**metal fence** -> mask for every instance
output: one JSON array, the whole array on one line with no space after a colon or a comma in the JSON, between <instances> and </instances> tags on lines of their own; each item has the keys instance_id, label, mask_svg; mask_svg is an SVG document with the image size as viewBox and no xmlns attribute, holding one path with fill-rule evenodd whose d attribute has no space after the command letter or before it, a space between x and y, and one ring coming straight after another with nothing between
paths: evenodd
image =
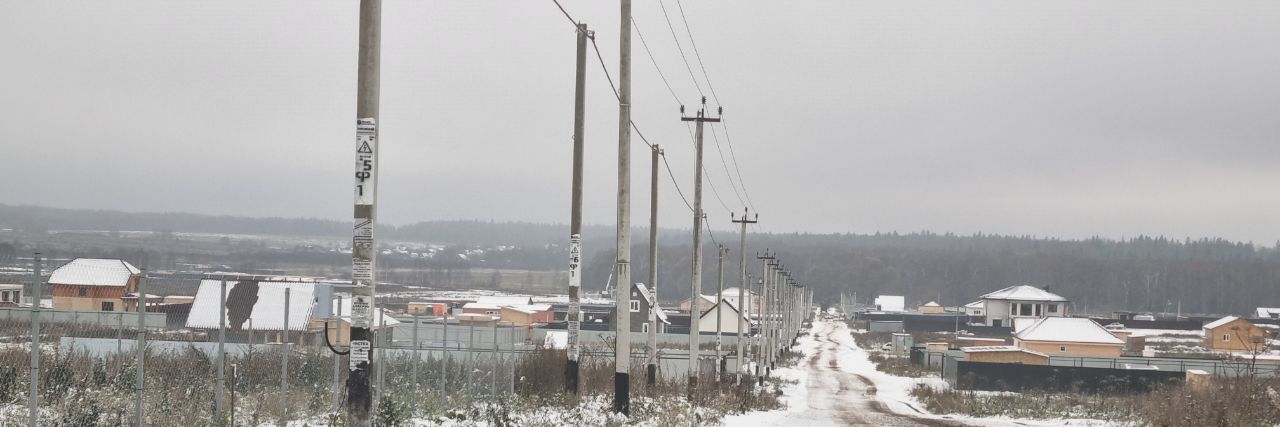
<instances>
[{"instance_id":1,"label":"metal fence","mask_svg":"<svg viewBox=\"0 0 1280 427\"><path fill-rule=\"evenodd\" d=\"M1264 377L1280 377L1280 365L1267 363L1253 363L1243 360L1227 360L1175 358L1122 357L1114 358L1077 356L1049 356L1049 366L1116 369L1133 369L1154 370L1170 372L1184 372L1188 370L1202 370L1214 376L1245 376L1251 374ZM947 361L965 361L964 353L957 350L935 351L926 350L921 353L920 360L924 366L941 370L944 376L950 374L949 367L954 366Z\"/></svg>"}]
</instances>

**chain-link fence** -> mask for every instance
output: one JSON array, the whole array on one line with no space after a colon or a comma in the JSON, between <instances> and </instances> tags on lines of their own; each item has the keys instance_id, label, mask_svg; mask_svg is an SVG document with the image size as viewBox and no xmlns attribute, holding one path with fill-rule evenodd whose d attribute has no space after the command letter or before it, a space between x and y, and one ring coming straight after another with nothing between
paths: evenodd
<instances>
[{"instance_id":1,"label":"chain-link fence","mask_svg":"<svg viewBox=\"0 0 1280 427\"><path fill-rule=\"evenodd\" d=\"M205 277L147 277L133 294L116 295L112 305L93 304L127 311L95 311L64 308L62 297L76 289L41 289L45 297L53 295L54 307L0 307L0 427L34 425L115 426L129 425L172 426L274 425L300 419L312 425L336 424L345 410L348 358L343 353L349 334L340 297L315 291L297 292L315 284L255 282L254 307L268 305L268 318L255 310L248 316L236 314L233 283ZM545 331L497 323L462 324L383 313L374 329L373 373L375 420L402 420L425 414L440 414L460 408L507 404L513 397L563 396L565 351L543 348ZM584 394L610 394L614 378L612 342L603 336L584 342L579 382ZM658 363L659 385L640 392L681 394L688 368L687 351L663 347ZM632 356L634 384L644 384L646 355L639 343ZM716 361L707 359L700 368L703 373L713 372ZM190 295L200 291L196 298L167 298L150 294ZM728 371L736 370L736 362L729 356ZM213 289L213 301L200 301ZM147 307L145 314L136 312L138 305ZM320 309L335 299L329 310ZM714 382L709 375L699 382Z\"/></svg>"}]
</instances>

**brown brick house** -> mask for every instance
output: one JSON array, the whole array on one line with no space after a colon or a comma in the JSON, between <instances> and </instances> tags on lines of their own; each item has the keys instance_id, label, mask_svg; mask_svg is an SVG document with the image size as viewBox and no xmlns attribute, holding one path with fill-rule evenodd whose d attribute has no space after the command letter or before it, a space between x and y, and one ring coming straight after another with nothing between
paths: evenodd
<instances>
[{"instance_id":1,"label":"brown brick house","mask_svg":"<svg viewBox=\"0 0 1280 427\"><path fill-rule=\"evenodd\" d=\"M47 281L53 296L53 308L60 310L91 311L125 311L124 298L127 293L136 293L141 271L127 262L119 259L76 258L54 270Z\"/></svg>"}]
</instances>

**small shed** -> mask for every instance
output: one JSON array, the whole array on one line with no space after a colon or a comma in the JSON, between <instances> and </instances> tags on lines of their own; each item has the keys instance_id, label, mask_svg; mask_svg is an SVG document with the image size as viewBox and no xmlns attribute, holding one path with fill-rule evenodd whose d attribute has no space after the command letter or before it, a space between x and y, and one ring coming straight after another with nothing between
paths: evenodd
<instances>
[{"instance_id":1,"label":"small shed","mask_svg":"<svg viewBox=\"0 0 1280 427\"><path fill-rule=\"evenodd\" d=\"M967 361L976 362L999 363L1012 363L1034 365L1049 365L1049 356L1043 353L1014 346L976 346L961 348Z\"/></svg>"},{"instance_id":2,"label":"small shed","mask_svg":"<svg viewBox=\"0 0 1280 427\"><path fill-rule=\"evenodd\" d=\"M918 307L917 311L921 313L928 314L941 314L945 313L945 308L941 305L933 301L927 303Z\"/></svg>"}]
</instances>

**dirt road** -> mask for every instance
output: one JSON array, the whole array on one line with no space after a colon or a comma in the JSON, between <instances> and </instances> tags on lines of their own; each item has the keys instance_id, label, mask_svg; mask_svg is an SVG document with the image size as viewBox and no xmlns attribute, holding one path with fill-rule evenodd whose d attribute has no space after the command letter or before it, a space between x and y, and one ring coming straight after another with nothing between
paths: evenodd
<instances>
[{"instance_id":1,"label":"dirt road","mask_svg":"<svg viewBox=\"0 0 1280 427\"><path fill-rule=\"evenodd\" d=\"M805 369L808 410L794 411L788 418L797 425L899 426L962 426L958 422L917 417L893 413L878 399L875 383L867 377L858 373L852 366L841 366L840 361L851 356L840 357L842 352L848 353L856 351L848 334L848 330L843 324L832 322L815 322L813 342L808 344L807 358L799 368Z\"/></svg>"}]
</instances>

